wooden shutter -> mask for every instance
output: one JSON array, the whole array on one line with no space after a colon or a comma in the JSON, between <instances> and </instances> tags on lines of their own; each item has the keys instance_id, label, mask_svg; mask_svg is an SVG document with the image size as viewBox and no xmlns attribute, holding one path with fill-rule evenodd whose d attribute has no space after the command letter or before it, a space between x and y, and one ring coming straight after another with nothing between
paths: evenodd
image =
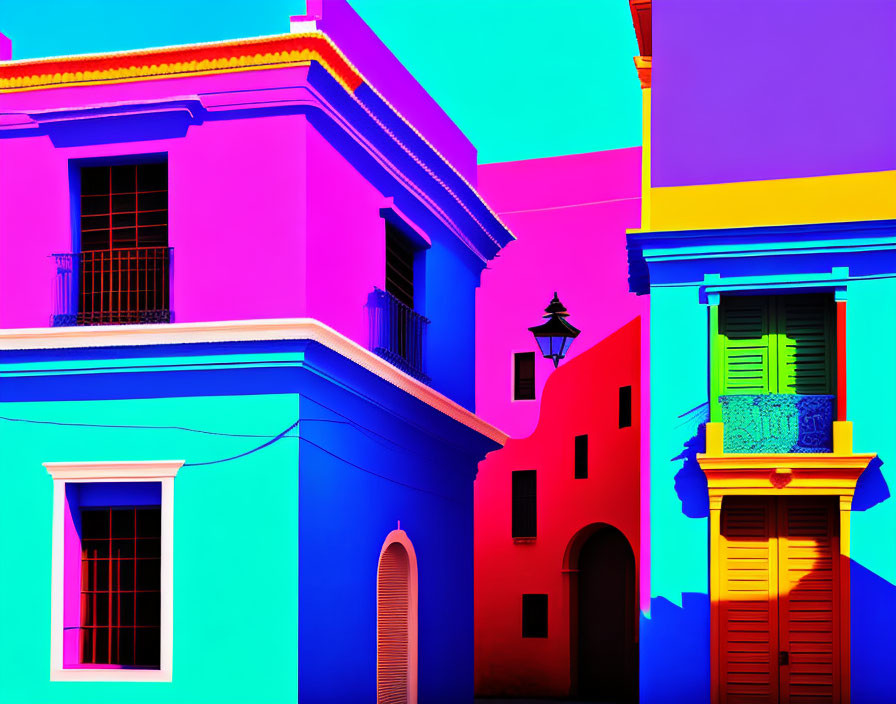
<instances>
[{"instance_id":1,"label":"wooden shutter","mask_svg":"<svg viewBox=\"0 0 896 704\"><path fill-rule=\"evenodd\" d=\"M774 704L779 701L778 669L777 590L776 521L774 499L769 497L751 497L747 499L726 498L723 510L720 541L720 602L719 609L720 681L722 704Z\"/></svg>"},{"instance_id":2,"label":"wooden shutter","mask_svg":"<svg viewBox=\"0 0 896 704\"><path fill-rule=\"evenodd\" d=\"M833 314L830 296L816 295L781 296L776 300L777 314L777 326L778 392L783 393L812 394L832 394L834 357L833 348Z\"/></svg>"},{"instance_id":3,"label":"wooden shutter","mask_svg":"<svg viewBox=\"0 0 896 704\"><path fill-rule=\"evenodd\" d=\"M798 702L829 703L839 702L840 650L838 623L839 583L839 540L835 525L835 514L831 503L816 499L793 498L781 501L778 533L779 571L780 649L788 653L788 665L781 667L781 693L783 701L794 704Z\"/></svg>"},{"instance_id":4,"label":"wooden shutter","mask_svg":"<svg viewBox=\"0 0 896 704\"><path fill-rule=\"evenodd\" d=\"M377 704L407 704L409 679L409 615L410 599L409 588L409 560L405 548L397 543L392 543L381 556L378 576L377 625Z\"/></svg>"},{"instance_id":5,"label":"wooden shutter","mask_svg":"<svg viewBox=\"0 0 896 704\"><path fill-rule=\"evenodd\" d=\"M720 307L719 342L722 366L721 395L748 394L764 394L776 391L772 371L775 367L776 348L773 342L774 336L770 326L770 302L767 297L755 296L726 298Z\"/></svg>"}]
</instances>

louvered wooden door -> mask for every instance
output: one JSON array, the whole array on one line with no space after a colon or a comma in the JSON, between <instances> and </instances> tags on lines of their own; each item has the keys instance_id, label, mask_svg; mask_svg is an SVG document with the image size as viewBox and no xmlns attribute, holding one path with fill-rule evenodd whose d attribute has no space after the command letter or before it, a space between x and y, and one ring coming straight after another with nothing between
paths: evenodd
<instances>
[{"instance_id":1,"label":"louvered wooden door","mask_svg":"<svg viewBox=\"0 0 896 704\"><path fill-rule=\"evenodd\" d=\"M836 704L839 700L839 618L838 561L839 549L835 508L830 502L814 498L728 497L723 505L719 551L720 569L719 639L720 701L724 704Z\"/></svg>"},{"instance_id":2,"label":"louvered wooden door","mask_svg":"<svg viewBox=\"0 0 896 704\"><path fill-rule=\"evenodd\" d=\"M779 499L778 523L780 650L787 652L788 665L781 668L782 701L794 704L830 703L839 701L840 666L839 617L839 541L833 505L822 499L795 497L791 499Z\"/></svg>"},{"instance_id":3,"label":"louvered wooden door","mask_svg":"<svg viewBox=\"0 0 896 704\"><path fill-rule=\"evenodd\" d=\"M409 566L408 554L403 546L393 542L384 552L381 558L378 577L377 628L377 704L409 704L409 656L410 640L409 619L410 615Z\"/></svg>"}]
</instances>

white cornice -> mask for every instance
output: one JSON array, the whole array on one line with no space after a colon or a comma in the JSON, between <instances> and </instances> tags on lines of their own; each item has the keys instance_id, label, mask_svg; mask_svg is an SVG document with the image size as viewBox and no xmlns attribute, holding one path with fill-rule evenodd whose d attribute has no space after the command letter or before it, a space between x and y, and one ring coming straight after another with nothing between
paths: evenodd
<instances>
[{"instance_id":1,"label":"white cornice","mask_svg":"<svg viewBox=\"0 0 896 704\"><path fill-rule=\"evenodd\" d=\"M101 461L79 462L47 462L42 464L54 480L84 481L144 480L174 478L185 460L163 460L151 461Z\"/></svg>"},{"instance_id":2,"label":"white cornice","mask_svg":"<svg viewBox=\"0 0 896 704\"><path fill-rule=\"evenodd\" d=\"M288 340L306 340L321 344L474 431L502 445L508 440L507 435L447 397L401 371L380 357L315 319L307 318L276 319L160 324L8 329L0 330L0 351L50 349L67 349L153 345Z\"/></svg>"}]
</instances>

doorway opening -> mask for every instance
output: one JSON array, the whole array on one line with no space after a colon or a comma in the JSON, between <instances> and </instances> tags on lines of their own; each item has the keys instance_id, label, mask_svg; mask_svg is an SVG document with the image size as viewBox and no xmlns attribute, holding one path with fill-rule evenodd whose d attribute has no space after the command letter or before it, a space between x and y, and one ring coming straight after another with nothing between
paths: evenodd
<instances>
[{"instance_id":1,"label":"doorway opening","mask_svg":"<svg viewBox=\"0 0 896 704\"><path fill-rule=\"evenodd\" d=\"M616 528L602 523L583 529L572 541L570 555L570 612L571 694L577 698L596 701L625 703L637 701L637 632L638 622L635 565L634 554L626 537Z\"/></svg>"}]
</instances>

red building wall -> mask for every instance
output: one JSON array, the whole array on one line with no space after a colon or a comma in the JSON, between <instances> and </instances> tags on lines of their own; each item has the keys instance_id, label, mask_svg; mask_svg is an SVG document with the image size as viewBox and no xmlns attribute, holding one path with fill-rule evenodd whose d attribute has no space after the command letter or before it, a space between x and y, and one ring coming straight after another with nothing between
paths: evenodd
<instances>
[{"instance_id":1,"label":"red building wall","mask_svg":"<svg viewBox=\"0 0 896 704\"><path fill-rule=\"evenodd\" d=\"M544 390L537 427L530 437L510 440L502 450L491 453L481 464L475 486L475 583L476 587L475 642L476 693L482 695L567 696L571 686L571 658L575 660L576 639L570 632L571 612L575 612L575 599L570 600L569 550L578 534L594 524L607 524L619 530L630 544L635 560L634 591L639 583L639 561L641 325L639 316L551 373ZM533 540L514 540L511 536L511 471L537 470L537 537ZM548 594L548 638L522 638L522 594L529 593ZM574 437L588 434L588 478L574 479ZM618 399L621 386L632 386L631 427L619 428ZM632 605L637 604L637 594L632 594Z\"/></svg>"}]
</instances>

